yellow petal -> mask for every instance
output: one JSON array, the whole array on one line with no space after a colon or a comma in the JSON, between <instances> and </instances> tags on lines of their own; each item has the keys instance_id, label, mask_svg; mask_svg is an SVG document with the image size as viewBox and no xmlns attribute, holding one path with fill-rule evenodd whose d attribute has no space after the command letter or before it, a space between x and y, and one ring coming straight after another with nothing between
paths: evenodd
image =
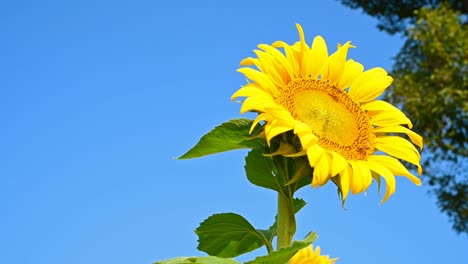
<instances>
[{"instance_id":1,"label":"yellow petal","mask_svg":"<svg viewBox=\"0 0 468 264\"><path fill-rule=\"evenodd\" d=\"M409 129L405 127L399 126L390 126L388 127L378 127L374 129L374 133L405 133L415 145L419 146L421 150L423 147L423 140L421 136Z\"/></svg>"},{"instance_id":2,"label":"yellow petal","mask_svg":"<svg viewBox=\"0 0 468 264\"><path fill-rule=\"evenodd\" d=\"M309 162L311 167L313 167L316 165L320 158L324 153L324 149L318 145L316 144L314 145L313 145L307 149L307 154Z\"/></svg>"},{"instance_id":3,"label":"yellow petal","mask_svg":"<svg viewBox=\"0 0 468 264\"><path fill-rule=\"evenodd\" d=\"M338 88L344 89L350 86L353 81L361 74L363 73L364 66L361 64L351 59L345 63L343 74L339 81L337 85Z\"/></svg>"},{"instance_id":4,"label":"yellow petal","mask_svg":"<svg viewBox=\"0 0 468 264\"><path fill-rule=\"evenodd\" d=\"M386 192L384 197L381 202L382 205L395 191L396 187L396 183L395 178L392 172L385 166L377 162L373 161L368 161L366 164L370 169L371 170L380 175L385 179L386 183Z\"/></svg>"},{"instance_id":5,"label":"yellow petal","mask_svg":"<svg viewBox=\"0 0 468 264\"><path fill-rule=\"evenodd\" d=\"M296 51L294 52L298 55L299 54L300 56L301 48L301 43L302 42L298 41L294 43L291 47L293 51ZM299 58L300 60L300 57L296 57Z\"/></svg>"},{"instance_id":6,"label":"yellow petal","mask_svg":"<svg viewBox=\"0 0 468 264\"><path fill-rule=\"evenodd\" d=\"M288 131L293 129L289 126L285 125L280 122L276 121L278 120L274 120L270 122L268 122L265 126L265 133L267 141L268 142L270 142L272 138L280 134Z\"/></svg>"},{"instance_id":7,"label":"yellow petal","mask_svg":"<svg viewBox=\"0 0 468 264\"><path fill-rule=\"evenodd\" d=\"M231 96L231 100L235 101L234 100L239 97L260 97L265 99L263 100L273 100L273 99L270 94L261 89L255 84L250 83L246 85L238 90Z\"/></svg>"},{"instance_id":8,"label":"yellow petal","mask_svg":"<svg viewBox=\"0 0 468 264\"><path fill-rule=\"evenodd\" d=\"M310 133L311 134L306 134L302 135L299 137L303 148L308 148L313 145L315 145L319 140L314 134Z\"/></svg>"},{"instance_id":9,"label":"yellow petal","mask_svg":"<svg viewBox=\"0 0 468 264\"><path fill-rule=\"evenodd\" d=\"M300 37L300 44L301 54L300 65L301 65L300 69L302 78L307 78L310 76L313 65L313 61L311 59L311 53L310 49L305 40L305 38L303 30L300 24L296 24L297 29Z\"/></svg>"},{"instance_id":10,"label":"yellow petal","mask_svg":"<svg viewBox=\"0 0 468 264\"><path fill-rule=\"evenodd\" d=\"M347 197L348 196L350 187L349 187L351 179L352 169L348 164L345 169L340 173L340 184L342 195L342 199L343 203L344 201Z\"/></svg>"},{"instance_id":11,"label":"yellow petal","mask_svg":"<svg viewBox=\"0 0 468 264\"><path fill-rule=\"evenodd\" d=\"M286 57L292 70L291 77L292 79L300 77L299 68L299 61L297 58L296 51L290 46L286 43L282 41L277 41L271 45L274 47L278 47L283 48L286 55Z\"/></svg>"},{"instance_id":12,"label":"yellow petal","mask_svg":"<svg viewBox=\"0 0 468 264\"><path fill-rule=\"evenodd\" d=\"M337 258L330 259L328 255L320 255L320 247L318 247L314 250L312 245L309 246L304 248L300 250L292 257L288 263L291 264L334 264L337 259Z\"/></svg>"},{"instance_id":13,"label":"yellow petal","mask_svg":"<svg viewBox=\"0 0 468 264\"><path fill-rule=\"evenodd\" d=\"M247 112L248 111L257 111L264 112L266 108L275 106L275 103L271 101L267 100L259 100L255 97L249 97L244 100L239 113L243 114Z\"/></svg>"},{"instance_id":14,"label":"yellow petal","mask_svg":"<svg viewBox=\"0 0 468 264\"><path fill-rule=\"evenodd\" d=\"M306 124L298 120L295 121L295 126L294 133L300 135L305 134L312 133L311 127Z\"/></svg>"},{"instance_id":15,"label":"yellow petal","mask_svg":"<svg viewBox=\"0 0 468 264\"><path fill-rule=\"evenodd\" d=\"M251 134L253 130L259 122L263 121L268 120L271 118L269 114L267 113L262 113L258 115L252 124L252 125L249 131L249 134Z\"/></svg>"},{"instance_id":16,"label":"yellow petal","mask_svg":"<svg viewBox=\"0 0 468 264\"><path fill-rule=\"evenodd\" d=\"M323 78L329 80L332 85L336 85L340 79L343 73L345 67L346 59L348 51L349 48L354 47L350 44L350 40L343 45L344 46L339 47L337 51L330 56L328 62L328 71L324 71Z\"/></svg>"},{"instance_id":17,"label":"yellow petal","mask_svg":"<svg viewBox=\"0 0 468 264\"><path fill-rule=\"evenodd\" d=\"M404 125L408 125L409 128L412 128L412 122L402 112L398 110L399 111L381 111L383 112L372 113L368 112L369 118L370 116L370 121L373 125L380 126L396 126L404 124Z\"/></svg>"},{"instance_id":18,"label":"yellow petal","mask_svg":"<svg viewBox=\"0 0 468 264\"><path fill-rule=\"evenodd\" d=\"M380 100L375 100L373 101L361 104L361 108L370 112L396 112L394 113L398 112L404 115L402 111L391 104L387 102Z\"/></svg>"},{"instance_id":19,"label":"yellow petal","mask_svg":"<svg viewBox=\"0 0 468 264\"><path fill-rule=\"evenodd\" d=\"M241 61L240 66L256 66L259 71L264 72L264 69L259 59L258 58L254 58L248 57ZM255 50L254 51L255 53Z\"/></svg>"},{"instance_id":20,"label":"yellow petal","mask_svg":"<svg viewBox=\"0 0 468 264\"><path fill-rule=\"evenodd\" d=\"M341 173L348 165L348 163L346 159L339 154L334 151L330 151L328 152L331 156L331 163L332 161L331 170L331 175L332 177Z\"/></svg>"},{"instance_id":21,"label":"yellow petal","mask_svg":"<svg viewBox=\"0 0 468 264\"><path fill-rule=\"evenodd\" d=\"M276 87L273 82L269 76L263 73L251 68L241 68L236 71L243 73L248 79L249 79L253 81L258 84L261 88L273 95L276 95L278 92Z\"/></svg>"},{"instance_id":22,"label":"yellow petal","mask_svg":"<svg viewBox=\"0 0 468 264\"><path fill-rule=\"evenodd\" d=\"M312 64L310 67L310 72L311 78L317 78L327 64L328 56L328 51L327 46L324 39L320 36L316 36L314 39L312 44L310 56Z\"/></svg>"},{"instance_id":23,"label":"yellow petal","mask_svg":"<svg viewBox=\"0 0 468 264\"><path fill-rule=\"evenodd\" d=\"M277 63L276 64L280 65L283 70L284 68L283 75L283 79L286 84L288 82L293 78L294 74L294 70L290 64L290 63L283 53L282 53L277 49L271 46L264 44L260 44L258 47L270 54L274 58Z\"/></svg>"},{"instance_id":24,"label":"yellow petal","mask_svg":"<svg viewBox=\"0 0 468 264\"><path fill-rule=\"evenodd\" d=\"M374 161L387 167L393 174L407 177L407 178L415 184L419 186L421 186L421 180L409 172L401 163L401 162L394 158L389 156L381 155L373 155L369 157L368 158L369 161Z\"/></svg>"},{"instance_id":25,"label":"yellow petal","mask_svg":"<svg viewBox=\"0 0 468 264\"><path fill-rule=\"evenodd\" d=\"M250 66L255 65L257 59L249 57L248 57L244 59L240 62L240 66Z\"/></svg>"},{"instance_id":26,"label":"yellow petal","mask_svg":"<svg viewBox=\"0 0 468 264\"><path fill-rule=\"evenodd\" d=\"M372 182L372 177L371 173L369 169L364 163L366 161L348 161L351 165L353 170L350 184L351 190L353 194L357 194L365 190L369 187Z\"/></svg>"},{"instance_id":27,"label":"yellow petal","mask_svg":"<svg viewBox=\"0 0 468 264\"><path fill-rule=\"evenodd\" d=\"M327 183L329 179L330 171L330 161L328 156L325 152L319 159L315 166L314 165L314 170L312 182L312 186L321 186Z\"/></svg>"},{"instance_id":28,"label":"yellow petal","mask_svg":"<svg viewBox=\"0 0 468 264\"><path fill-rule=\"evenodd\" d=\"M287 125L291 127L291 129L294 128L294 125L296 121L291 115L289 111L284 108L284 107L273 102L270 106L265 108L265 112L267 112L274 116L274 119L278 120L285 124L289 124Z\"/></svg>"},{"instance_id":29,"label":"yellow petal","mask_svg":"<svg viewBox=\"0 0 468 264\"><path fill-rule=\"evenodd\" d=\"M420 154L412 144L405 139L397 136L383 136L375 138L375 148L397 158L407 161L417 166L421 174L422 169L420 163L419 164L420 158Z\"/></svg>"},{"instance_id":30,"label":"yellow petal","mask_svg":"<svg viewBox=\"0 0 468 264\"><path fill-rule=\"evenodd\" d=\"M254 50L254 52L257 56L260 64L261 64L261 68L262 72L269 76L276 86L281 87L285 85L286 85L286 83L283 79L283 69L275 59L269 54L265 52L257 50Z\"/></svg>"},{"instance_id":31,"label":"yellow petal","mask_svg":"<svg viewBox=\"0 0 468 264\"><path fill-rule=\"evenodd\" d=\"M392 77L388 76L386 71L380 67L376 67L366 71L359 75L351 85L348 93L355 101L360 102L365 102L373 100L382 94L388 86L392 83L393 79Z\"/></svg>"},{"instance_id":32,"label":"yellow petal","mask_svg":"<svg viewBox=\"0 0 468 264\"><path fill-rule=\"evenodd\" d=\"M309 126L300 121L295 121L294 129L294 133L298 136L301 142L302 146L302 147L306 149L315 144L320 140L312 133L312 132Z\"/></svg>"}]
</instances>

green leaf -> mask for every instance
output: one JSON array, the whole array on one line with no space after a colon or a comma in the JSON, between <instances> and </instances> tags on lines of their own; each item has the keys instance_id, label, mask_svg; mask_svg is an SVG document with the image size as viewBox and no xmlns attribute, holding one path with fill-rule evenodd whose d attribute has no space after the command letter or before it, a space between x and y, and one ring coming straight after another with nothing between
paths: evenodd
<instances>
[{"instance_id":1,"label":"green leaf","mask_svg":"<svg viewBox=\"0 0 468 264\"><path fill-rule=\"evenodd\" d=\"M199 238L199 242L198 249L212 256L223 257L235 257L256 249L266 244L266 241L262 233L258 232L244 217L233 213L223 213L221 214L216 214L211 216L201 223L199 227L195 231Z\"/></svg>"},{"instance_id":2,"label":"green leaf","mask_svg":"<svg viewBox=\"0 0 468 264\"><path fill-rule=\"evenodd\" d=\"M249 134L250 129L254 121L247 119L233 119L216 127L208 133L204 135L196 145L178 159L185 159L194 158L217 153L232 150L246 148L250 148L263 147L267 145L265 139L262 137L255 137L261 129L260 125L256 126L252 134Z\"/></svg>"},{"instance_id":3,"label":"green leaf","mask_svg":"<svg viewBox=\"0 0 468 264\"><path fill-rule=\"evenodd\" d=\"M306 186L310 185L312 181L313 170L314 169L310 167L309 162L307 156L292 159L294 162L289 163L294 165L290 167L291 171L289 173L294 176L293 177L290 181L293 188L294 192L305 186ZM288 159L291 160L291 158Z\"/></svg>"},{"instance_id":4,"label":"green leaf","mask_svg":"<svg viewBox=\"0 0 468 264\"><path fill-rule=\"evenodd\" d=\"M264 150L263 148L258 148L250 151L245 159L246 161L245 169L248 180L253 184L262 187L278 191L284 186L283 180L273 174L278 174L279 172L272 158L270 157L263 156Z\"/></svg>"},{"instance_id":5,"label":"green leaf","mask_svg":"<svg viewBox=\"0 0 468 264\"><path fill-rule=\"evenodd\" d=\"M279 192L281 191L288 192L287 186L290 186L294 192L303 187L311 184L313 169L310 167L309 162L306 156L297 158L290 158L279 156L272 157L263 154L267 151L267 148L254 148L247 154L245 169L248 180L253 184L262 187L274 190ZM285 174L284 169L275 164L284 164L290 176L286 177ZM288 177L294 178L289 180Z\"/></svg>"},{"instance_id":6,"label":"green leaf","mask_svg":"<svg viewBox=\"0 0 468 264\"><path fill-rule=\"evenodd\" d=\"M155 262L154 264L198 264L240 264L240 263L232 259L221 258L212 256L208 256L206 257L180 257L162 261Z\"/></svg>"},{"instance_id":7,"label":"green leaf","mask_svg":"<svg viewBox=\"0 0 468 264\"><path fill-rule=\"evenodd\" d=\"M318 236L312 231L304 240L300 241L294 241L291 246L281 249L277 251L274 251L267 255L258 257L255 260L244 263L246 264L268 264L272 263L279 264L284 264L289 260L300 250L310 245Z\"/></svg>"},{"instance_id":8,"label":"green leaf","mask_svg":"<svg viewBox=\"0 0 468 264\"><path fill-rule=\"evenodd\" d=\"M299 198L294 198L293 203L294 208L294 212L297 213L307 204L303 199Z\"/></svg>"},{"instance_id":9,"label":"green leaf","mask_svg":"<svg viewBox=\"0 0 468 264\"><path fill-rule=\"evenodd\" d=\"M277 234L277 222L276 219L272 226L268 227L270 228L266 230L258 229L257 231L262 233L267 240L268 241L271 243L273 240L273 239ZM306 204L306 202L302 199L298 198L294 198L293 203L294 209L294 213L296 213L300 211ZM274 218L277 219L277 217Z\"/></svg>"}]
</instances>

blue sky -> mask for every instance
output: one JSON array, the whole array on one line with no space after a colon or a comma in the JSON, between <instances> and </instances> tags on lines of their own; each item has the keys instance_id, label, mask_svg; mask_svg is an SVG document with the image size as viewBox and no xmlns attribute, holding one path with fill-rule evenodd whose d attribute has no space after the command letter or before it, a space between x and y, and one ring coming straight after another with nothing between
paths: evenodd
<instances>
[{"instance_id":1,"label":"blue sky","mask_svg":"<svg viewBox=\"0 0 468 264\"><path fill-rule=\"evenodd\" d=\"M337 1L244 1L4 1L0 5L0 118L3 124L0 133L0 249L0 263L42 264L147 263L178 256L205 255L196 249L197 239L193 231L202 220L215 213L231 212L240 213L260 229L270 225L276 212L276 198L274 192L249 185L243 171L245 151L241 150L198 159L180 161L175 159L195 144L202 135L221 122L238 117L240 105L230 101L230 97L246 80L236 70L241 59L252 55L256 45L281 39L291 44L298 40L295 23L301 23L309 43L317 33L325 38L331 51L338 44L350 40L359 48L350 51L350 57L364 64L368 68L379 66L390 69L393 57L402 45L402 38L377 31L374 19L343 6ZM324 253L340 258L339 263L381 264L400 263L460 263L468 259L468 241L466 236L456 235L446 217L440 213L426 187L417 187L404 178L397 178L397 193L380 206L375 184L370 188L368 194L349 197L345 211L337 198L335 187L330 185L318 189L304 188L297 194L309 203L298 215L297 239L301 239L311 230L317 231L319 238L314 244L321 246ZM266 252L263 248L239 259L243 261Z\"/></svg>"}]
</instances>

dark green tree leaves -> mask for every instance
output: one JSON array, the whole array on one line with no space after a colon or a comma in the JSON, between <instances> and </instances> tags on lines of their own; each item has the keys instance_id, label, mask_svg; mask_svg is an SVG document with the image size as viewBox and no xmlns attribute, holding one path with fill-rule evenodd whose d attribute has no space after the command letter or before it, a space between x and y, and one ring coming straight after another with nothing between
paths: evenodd
<instances>
[{"instance_id":1,"label":"dark green tree leaves","mask_svg":"<svg viewBox=\"0 0 468 264\"><path fill-rule=\"evenodd\" d=\"M217 153L237 149L263 147L267 145L264 138L258 135L259 131L261 130L261 126L259 125L249 134L253 121L248 119L233 119L218 126L202 137L196 145L178 159L185 159L194 158Z\"/></svg>"},{"instance_id":2,"label":"dark green tree leaves","mask_svg":"<svg viewBox=\"0 0 468 264\"><path fill-rule=\"evenodd\" d=\"M379 21L378 28L392 34L399 32L404 32L407 27L408 23L412 24L416 19L415 11L416 11L425 6L435 6L446 1L454 10L458 10L465 14L468 14L468 3L463 0L412 0L408 1L394 0L388 0L384 1L378 0L339 0L345 5L353 9L362 8L363 11L369 15L376 17Z\"/></svg>"},{"instance_id":3,"label":"dark green tree leaves","mask_svg":"<svg viewBox=\"0 0 468 264\"><path fill-rule=\"evenodd\" d=\"M425 140L425 145L439 158L444 158L450 151L457 155L468 156L468 143L467 139L468 129L468 61L466 54L468 47L468 26L463 24L458 14L442 6L438 9L431 9L425 8L419 11L419 18L414 27L408 31L408 39L397 57L393 71L395 78L394 86L390 90L386 98L395 104L401 104L405 112L413 122L415 130L422 135ZM441 149L442 153L435 152L436 149Z\"/></svg>"},{"instance_id":4,"label":"dark green tree leaves","mask_svg":"<svg viewBox=\"0 0 468 264\"><path fill-rule=\"evenodd\" d=\"M403 48L397 56L393 72L395 77L394 85L386 96L388 100L397 105L402 105L405 112L413 122L415 131L422 135L425 141L425 147L431 154L423 162L427 182L434 187L433 192L438 197L438 204L442 211L446 212L451 220L456 231L468 233L468 157L468 60L466 55L468 50L468 26L461 17L460 13L455 12L446 5L442 5L436 9L424 8L418 12L418 19L413 27L407 33L408 38Z\"/></svg>"}]
</instances>

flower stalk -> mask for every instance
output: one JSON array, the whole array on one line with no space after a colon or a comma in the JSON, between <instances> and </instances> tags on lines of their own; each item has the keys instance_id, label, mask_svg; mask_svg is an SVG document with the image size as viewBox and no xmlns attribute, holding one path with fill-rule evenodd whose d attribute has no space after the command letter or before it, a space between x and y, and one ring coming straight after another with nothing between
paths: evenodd
<instances>
[{"instance_id":1,"label":"flower stalk","mask_svg":"<svg viewBox=\"0 0 468 264\"><path fill-rule=\"evenodd\" d=\"M278 211L277 222L278 226L277 235L277 250L287 247L292 244L291 243L296 230L296 226L295 217L293 206L293 199L292 194L285 194L279 191L278 196Z\"/></svg>"},{"instance_id":2,"label":"flower stalk","mask_svg":"<svg viewBox=\"0 0 468 264\"><path fill-rule=\"evenodd\" d=\"M277 250L290 246L292 242L294 235L296 231L296 225L294 207L293 198L294 200L294 191L291 187L291 185L286 185L278 191L278 206L277 223L278 227L277 232ZM275 160L278 168L282 171L283 181L285 184L290 181L290 177L289 173L291 164L286 157L277 157ZM283 138L286 139L286 134Z\"/></svg>"}]
</instances>

